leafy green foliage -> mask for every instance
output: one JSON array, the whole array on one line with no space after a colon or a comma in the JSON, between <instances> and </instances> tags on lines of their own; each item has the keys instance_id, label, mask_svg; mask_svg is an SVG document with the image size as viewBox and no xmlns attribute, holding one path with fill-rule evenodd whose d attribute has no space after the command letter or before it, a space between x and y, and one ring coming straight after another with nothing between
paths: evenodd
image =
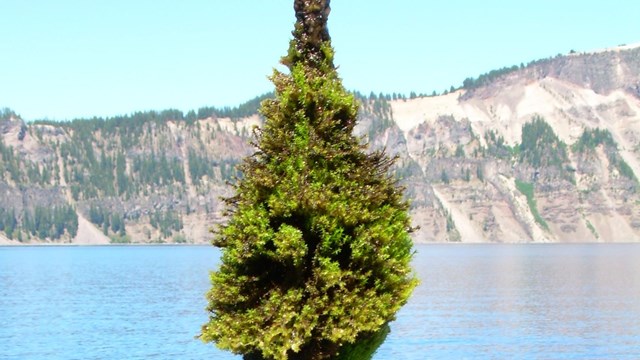
<instances>
[{"instance_id":1,"label":"leafy green foliage","mask_svg":"<svg viewBox=\"0 0 640 360\"><path fill-rule=\"evenodd\" d=\"M183 224L181 219L179 215L174 211L170 210L164 211L155 211L151 216L150 223L153 228L160 230L161 234L166 238L170 237L173 233L179 231L183 229Z\"/></svg>"},{"instance_id":2,"label":"leafy green foliage","mask_svg":"<svg viewBox=\"0 0 640 360\"><path fill-rule=\"evenodd\" d=\"M139 156L133 160L133 170L134 178L138 180L136 183L140 185L146 184L149 185L156 185L170 184L174 182L184 183L185 179L184 169L181 160L177 158L168 159L164 153L159 156L152 152L151 154Z\"/></svg>"},{"instance_id":3,"label":"leafy green foliage","mask_svg":"<svg viewBox=\"0 0 640 360\"><path fill-rule=\"evenodd\" d=\"M109 235L110 243L113 244L127 244L131 243L131 239L129 235L124 235L114 234L110 236Z\"/></svg>"},{"instance_id":4,"label":"leafy green foliage","mask_svg":"<svg viewBox=\"0 0 640 360\"><path fill-rule=\"evenodd\" d=\"M442 169L440 179L444 184L449 184L450 182L450 178L448 174L445 169Z\"/></svg>"},{"instance_id":5,"label":"leafy green foliage","mask_svg":"<svg viewBox=\"0 0 640 360\"><path fill-rule=\"evenodd\" d=\"M11 109L7 108L1 108L0 111L0 120L4 121L5 120L9 120L12 118L16 118L18 117L16 113Z\"/></svg>"},{"instance_id":6,"label":"leafy green foliage","mask_svg":"<svg viewBox=\"0 0 640 360\"><path fill-rule=\"evenodd\" d=\"M599 128L593 129L585 128L582 134L576 143L574 143L572 147L575 152L580 152L593 151L597 146L604 145L605 147L618 148L611 134L608 130Z\"/></svg>"},{"instance_id":7,"label":"leafy green foliage","mask_svg":"<svg viewBox=\"0 0 640 360\"><path fill-rule=\"evenodd\" d=\"M540 214L538 210L536 200L534 194L534 185L531 183L523 182L517 179L515 180L516 188L527 198L527 203L534 218L536 222L542 226L545 230L549 230L548 224Z\"/></svg>"},{"instance_id":8,"label":"leafy green foliage","mask_svg":"<svg viewBox=\"0 0 640 360\"><path fill-rule=\"evenodd\" d=\"M189 172L193 182L195 183L199 181L202 177L206 176L213 177L214 175L213 167L211 166L211 162L205 157L198 155L197 152L190 148L188 155L189 167Z\"/></svg>"},{"instance_id":9,"label":"leafy green foliage","mask_svg":"<svg viewBox=\"0 0 640 360\"><path fill-rule=\"evenodd\" d=\"M482 165L478 165L476 168L476 176L478 179L479 180L483 182L485 181L484 173L484 169L483 169Z\"/></svg>"},{"instance_id":10,"label":"leafy green foliage","mask_svg":"<svg viewBox=\"0 0 640 360\"><path fill-rule=\"evenodd\" d=\"M276 98L262 102L261 113L267 119L255 144L258 150L240 166L244 177L235 185L236 195L226 200L231 218L218 232L213 243L223 249L222 263L218 271L211 273L212 289L208 292L210 320L202 329L201 340L215 342L221 348L245 355L245 359L324 359L347 355L348 349L362 342L370 344L406 301L416 283L409 265L412 256L408 207L389 169L393 162L383 152L365 153L358 139L352 135L357 113L355 97L344 90L333 64L333 52L326 34L314 24L306 23L323 14L328 1L318 0L297 1L295 7L302 6L288 55L282 61L290 70L289 75L275 71L272 77L276 90Z\"/></svg>"},{"instance_id":11,"label":"leafy green foliage","mask_svg":"<svg viewBox=\"0 0 640 360\"><path fill-rule=\"evenodd\" d=\"M37 153L17 150L0 139L0 184L7 184L11 190L11 207L22 208L17 205L20 192L29 198L25 206L30 208L32 218L34 205L47 206L52 202L48 197L63 197L66 189L72 197L71 202L86 210L93 204L102 203L108 217L101 221L94 221L107 235L124 233L124 218L111 219L111 215L136 206L137 220L141 213L153 216L157 204L171 204L175 213L173 217L180 217L180 221L156 221L159 236L173 236L184 213L189 213L189 198L194 194L205 197L195 207L196 212L202 207L209 209L217 199L209 193L214 188L237 177L237 154L209 155L215 149L224 148L229 144L244 151L245 145L236 146L241 140L241 130L224 130L214 121L195 121L195 111L185 115L175 109L160 112L150 111L106 119L101 118L85 119L63 122L36 121L28 126L20 125L21 119L11 111L2 112L6 118L0 126L25 128L25 136L32 136L32 140L38 143ZM17 229L21 231L22 210L16 210ZM35 231L35 236L44 235L50 238L48 231ZM37 196L25 195L33 190ZM187 175L194 175L192 184ZM206 174L210 181L201 181ZM193 184L193 193L186 190ZM27 230L23 235L32 234ZM189 156L194 157L189 163Z\"/></svg>"},{"instance_id":12,"label":"leafy green foliage","mask_svg":"<svg viewBox=\"0 0 640 360\"><path fill-rule=\"evenodd\" d=\"M586 225L587 227L595 238L598 239L600 238L600 236L597 231L593 224L588 220L586 220Z\"/></svg>"},{"instance_id":13,"label":"leafy green foliage","mask_svg":"<svg viewBox=\"0 0 640 360\"><path fill-rule=\"evenodd\" d=\"M15 210L10 208L9 210L0 207L0 231L4 231L8 238L12 240L14 232L18 224L16 217Z\"/></svg>"},{"instance_id":14,"label":"leafy green foliage","mask_svg":"<svg viewBox=\"0 0 640 360\"><path fill-rule=\"evenodd\" d=\"M273 98L274 94L271 92L256 97L256 98L250 100L243 104L233 108L229 107L218 108L214 107L203 107L197 110L197 118L204 119L209 117L222 118L227 118L236 119L251 116L257 113L261 103L263 100Z\"/></svg>"},{"instance_id":15,"label":"leafy green foliage","mask_svg":"<svg viewBox=\"0 0 640 360\"><path fill-rule=\"evenodd\" d=\"M532 61L526 64L522 63L519 65L515 65L498 69L492 70L486 73L480 75L476 78L471 77L464 79L462 87L467 90L473 90L490 84L510 74L523 69L541 65L547 64L554 58L550 57ZM559 53L556 57L561 57Z\"/></svg>"},{"instance_id":16,"label":"leafy green foliage","mask_svg":"<svg viewBox=\"0 0 640 360\"><path fill-rule=\"evenodd\" d=\"M491 156L504 159L508 159L512 157L515 151L513 148L507 145L503 136L499 135L493 130L490 130L486 132L484 137L487 144L487 148L486 152Z\"/></svg>"},{"instance_id":17,"label":"leafy green foliage","mask_svg":"<svg viewBox=\"0 0 640 360\"><path fill-rule=\"evenodd\" d=\"M478 88L489 84L501 77L510 73L517 71L520 67L516 65L512 66L490 71L490 72L480 75L476 78L466 78L463 82L463 88L469 90Z\"/></svg>"},{"instance_id":18,"label":"leafy green foliage","mask_svg":"<svg viewBox=\"0 0 640 360\"><path fill-rule=\"evenodd\" d=\"M597 129L585 129L577 142L573 146L573 150L577 152L584 153L592 152L599 146L603 146L611 167L616 168L621 175L633 181L638 185L638 179L632 168L628 164L620 155L618 151L618 147L611 133L606 129L595 128Z\"/></svg>"},{"instance_id":19,"label":"leafy green foliage","mask_svg":"<svg viewBox=\"0 0 640 360\"><path fill-rule=\"evenodd\" d=\"M126 227L124 217L122 214L117 213L113 213L99 206L92 205L89 210L89 220L97 226L102 228L105 235L113 234L117 234L118 236L123 237L126 235Z\"/></svg>"},{"instance_id":20,"label":"leafy green foliage","mask_svg":"<svg viewBox=\"0 0 640 360\"><path fill-rule=\"evenodd\" d=\"M531 122L524 124L522 131L522 140L520 146L520 161L525 162L535 167L550 166L561 168L568 162L568 158L566 146L557 136L549 124L542 118L535 115Z\"/></svg>"},{"instance_id":21,"label":"leafy green foliage","mask_svg":"<svg viewBox=\"0 0 640 360\"><path fill-rule=\"evenodd\" d=\"M59 239L65 234L72 238L76 236L78 229L78 218L74 208L70 205L59 205L50 207L36 206L32 209L23 209L17 212L14 208L6 209L0 206L0 231L4 231L9 238L13 238L14 234L23 232L42 239L47 239L55 240Z\"/></svg>"},{"instance_id":22,"label":"leafy green foliage","mask_svg":"<svg viewBox=\"0 0 640 360\"><path fill-rule=\"evenodd\" d=\"M616 157L616 164L621 175L630 179L637 183L638 183L638 179L635 174L633 170L624 159Z\"/></svg>"},{"instance_id":23,"label":"leafy green foliage","mask_svg":"<svg viewBox=\"0 0 640 360\"><path fill-rule=\"evenodd\" d=\"M177 244L184 244L188 242L188 239L182 234L178 234L173 237L173 242Z\"/></svg>"},{"instance_id":24,"label":"leafy green foliage","mask_svg":"<svg viewBox=\"0 0 640 360\"><path fill-rule=\"evenodd\" d=\"M448 211L446 211L446 228L447 232L450 232L455 230L456 228L455 223L450 212Z\"/></svg>"},{"instance_id":25,"label":"leafy green foliage","mask_svg":"<svg viewBox=\"0 0 640 360\"><path fill-rule=\"evenodd\" d=\"M198 183L202 178L206 176L211 179L217 176L215 168L219 169L220 176L221 180L230 181L241 175L236 170L237 162L231 159L217 160L211 160L205 155L199 155L195 150L190 149L188 154L189 168L190 175L194 183Z\"/></svg>"},{"instance_id":26,"label":"leafy green foliage","mask_svg":"<svg viewBox=\"0 0 640 360\"><path fill-rule=\"evenodd\" d=\"M356 360L371 359L377 350L384 341L390 332L390 328L388 324L385 324L381 329L374 333L370 334L364 334L361 341L356 341L355 343L344 345L340 350L335 360Z\"/></svg>"},{"instance_id":27,"label":"leafy green foliage","mask_svg":"<svg viewBox=\"0 0 640 360\"><path fill-rule=\"evenodd\" d=\"M527 164L537 169L542 168L553 170L558 177L565 179L575 184L574 170L570 163L566 144L559 139L549 124L541 116L534 116L532 121L525 123L522 128L521 142L518 148L518 159L521 164Z\"/></svg>"},{"instance_id":28,"label":"leafy green foliage","mask_svg":"<svg viewBox=\"0 0 640 360\"><path fill-rule=\"evenodd\" d=\"M390 100L390 95L385 95L381 94L378 96L373 93L372 92L368 98L355 91L353 94L361 106L361 114L365 117L370 119L371 121L368 132L368 138L372 139L377 135L382 133L387 129L394 125Z\"/></svg>"},{"instance_id":29,"label":"leafy green foliage","mask_svg":"<svg viewBox=\"0 0 640 360\"><path fill-rule=\"evenodd\" d=\"M48 184L51 180L55 168L52 164L48 163L39 164L25 159L16 152L12 146L5 145L0 135L0 181L4 179L10 180L16 183L28 182L43 186Z\"/></svg>"}]
</instances>

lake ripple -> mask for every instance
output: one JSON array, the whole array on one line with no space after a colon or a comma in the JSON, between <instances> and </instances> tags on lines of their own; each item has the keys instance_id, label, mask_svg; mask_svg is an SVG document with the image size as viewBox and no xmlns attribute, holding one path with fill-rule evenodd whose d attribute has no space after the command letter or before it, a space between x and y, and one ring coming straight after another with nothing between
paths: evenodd
<instances>
[{"instance_id":1,"label":"lake ripple","mask_svg":"<svg viewBox=\"0 0 640 360\"><path fill-rule=\"evenodd\" d=\"M565 244L559 245L418 245L413 264L422 283L392 325L392 332L376 355L376 359L440 359L513 358L576 359L638 359L640 351L640 244ZM209 289L208 271L217 265L219 254L216 249L206 246L183 247L154 246L150 247L0 247L0 359L240 359L193 338L206 320L204 293Z\"/></svg>"}]
</instances>

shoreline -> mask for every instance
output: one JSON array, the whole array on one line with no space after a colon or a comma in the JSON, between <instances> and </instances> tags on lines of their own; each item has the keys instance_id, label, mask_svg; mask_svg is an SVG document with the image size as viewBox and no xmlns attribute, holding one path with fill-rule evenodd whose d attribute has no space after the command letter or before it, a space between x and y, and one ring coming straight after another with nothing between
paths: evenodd
<instances>
[{"instance_id":1,"label":"shoreline","mask_svg":"<svg viewBox=\"0 0 640 360\"><path fill-rule=\"evenodd\" d=\"M191 246L196 247L200 246L215 247L214 245L207 243L112 243L107 244L85 243L21 243L17 242L7 243L0 242L0 248L19 247L158 247L162 246L167 247L187 247ZM445 246L471 246L494 245L559 245L611 245L640 244L640 242L588 242L583 242L480 242L415 242L413 246L421 246L425 245L430 246L438 245Z\"/></svg>"},{"instance_id":2,"label":"shoreline","mask_svg":"<svg viewBox=\"0 0 640 360\"><path fill-rule=\"evenodd\" d=\"M130 247L153 246L173 246L177 247L184 246L214 246L206 243L189 243L185 244L175 243L112 243L105 244L85 243L21 243L17 243L0 243L0 248L3 247L111 247L118 246L125 247L132 246Z\"/></svg>"}]
</instances>

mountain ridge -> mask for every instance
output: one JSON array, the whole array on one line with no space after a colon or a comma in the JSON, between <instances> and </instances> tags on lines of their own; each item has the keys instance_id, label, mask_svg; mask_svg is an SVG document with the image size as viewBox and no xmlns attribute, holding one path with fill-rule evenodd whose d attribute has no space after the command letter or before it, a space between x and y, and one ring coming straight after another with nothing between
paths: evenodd
<instances>
[{"instance_id":1,"label":"mountain ridge","mask_svg":"<svg viewBox=\"0 0 640 360\"><path fill-rule=\"evenodd\" d=\"M385 148L399 159L395 172L407 189L415 225L421 228L415 235L415 241L509 242L640 241L640 200L637 175L640 171L640 47L629 46L602 51L553 57L485 76L483 84L474 83L483 77L466 81L466 86L438 96L406 97L354 94L361 103L359 123L355 131L375 149ZM223 207L218 198L232 193L227 183L239 174L232 168L253 151L249 143L253 129L262 123L255 111L259 96L235 118L231 109L204 108L184 114L178 111L148 112L121 117L56 123L42 122L25 123L14 113L5 111L0 119L0 175L1 233L15 239L0 240L5 243L28 242L85 243L103 233L98 242L206 242L210 236L207 229L223 220ZM41 209L73 207L79 219L64 222L61 216ZM37 211L41 230L34 225Z\"/></svg>"}]
</instances>

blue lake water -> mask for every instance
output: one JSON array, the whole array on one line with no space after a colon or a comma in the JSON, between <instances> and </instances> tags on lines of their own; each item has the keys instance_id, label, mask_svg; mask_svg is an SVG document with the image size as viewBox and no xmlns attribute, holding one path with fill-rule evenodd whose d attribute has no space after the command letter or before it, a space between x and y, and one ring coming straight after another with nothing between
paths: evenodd
<instances>
[{"instance_id":1,"label":"blue lake water","mask_svg":"<svg viewBox=\"0 0 640 360\"><path fill-rule=\"evenodd\" d=\"M410 301L400 312L385 343L376 354L376 359L470 359L483 358L512 359L640 359L640 244L581 245L418 245L414 265L421 282ZM204 293L209 289L208 271L216 266L219 253L209 246L179 247L171 246L113 247L0 247L0 359L241 359L193 338L206 320Z\"/></svg>"}]
</instances>

